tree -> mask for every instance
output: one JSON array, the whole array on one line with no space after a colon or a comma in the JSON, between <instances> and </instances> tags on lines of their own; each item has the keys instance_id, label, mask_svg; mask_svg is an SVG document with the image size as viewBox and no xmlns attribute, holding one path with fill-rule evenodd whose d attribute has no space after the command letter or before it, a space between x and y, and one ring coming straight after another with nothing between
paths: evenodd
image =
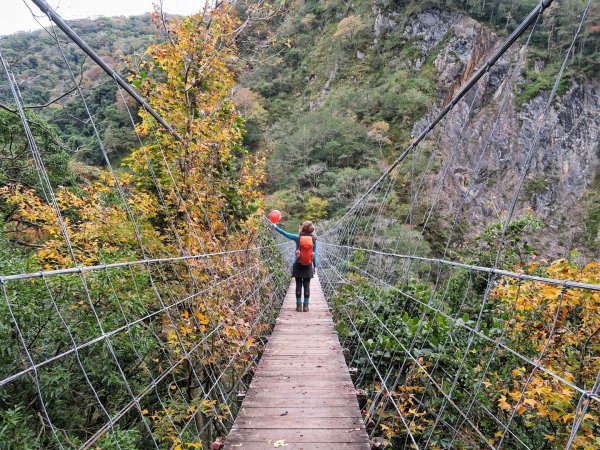
<instances>
[{"instance_id":1,"label":"tree","mask_svg":"<svg viewBox=\"0 0 600 450\"><path fill-rule=\"evenodd\" d=\"M247 88L241 88L237 89L233 96L234 103L244 118L246 127L246 133L244 137L245 144L253 147L257 146L261 139L262 132L268 121L268 114L264 107L263 98L258 94Z\"/></svg>"},{"instance_id":2,"label":"tree","mask_svg":"<svg viewBox=\"0 0 600 450\"><path fill-rule=\"evenodd\" d=\"M328 204L327 200L311 195L306 200L304 206L305 211L305 215L307 220L316 221L323 219L327 217L327 210Z\"/></svg>"},{"instance_id":3,"label":"tree","mask_svg":"<svg viewBox=\"0 0 600 450\"><path fill-rule=\"evenodd\" d=\"M41 189L37 172L32 158L28 140L25 135L21 121L17 114L0 109L0 186L8 184L20 184L30 188ZM51 183L55 185L70 185L76 180L69 166L69 154L65 151L64 146L55 130L35 113L27 112L27 118L40 154L48 172Z\"/></svg>"},{"instance_id":4,"label":"tree","mask_svg":"<svg viewBox=\"0 0 600 450\"><path fill-rule=\"evenodd\" d=\"M53 186L65 229L58 224L56 212L37 191L21 182L0 188L0 197L11 209L5 229L12 235L29 241L35 250L30 259L34 270L136 260L249 248L254 242L258 221L255 215L261 194L258 188L263 179L264 161L243 149L244 122L229 97L235 80L231 65L237 54L233 36L238 22L228 3L216 9L169 23L170 42L149 47L149 58L131 78L162 116L175 127L180 139L168 133L143 111L138 129L145 145L132 151L117 173L99 168L94 178L77 186ZM166 267L152 267L152 282L145 267L133 267L131 272L94 270L85 275L86 289L76 275L10 285L7 302L0 302L0 316L8 317L7 305L27 302L15 312L32 356L39 362L71 345L64 322L74 329L79 343L98 338L99 328L89 309L99 307L102 324L112 331L126 318L140 318L149 310L154 312L151 320L129 324L127 332L111 336L111 343L131 387L138 393L171 362L182 361L169 376L144 399L141 414L129 416L96 442L98 447L132 449L151 445L142 423L142 417L151 424L153 435L161 446L199 448L193 431L177 433L172 425L195 421L199 429L218 427L223 434L222 417L229 408L201 395L201 383L207 382L221 366L229 371L218 378L223 385L243 373L256 355L258 343L245 335L264 332L264 304L274 286L256 285L268 274L260 253L253 252L220 258L178 262ZM57 358L50 371L39 371L48 411L66 441L82 443L106 423L99 404L88 388L77 365L68 358ZM5 395L0 395L0 419L9 421L9 427L0 426L0 439L7 448L25 448L23 440L34 439L29 448L55 448L51 431L46 425L34 382L19 383L9 401ZM117 411L128 397L123 378L104 347L87 353L84 364L107 409ZM0 365L8 374L22 370L20 343L11 324L0 327ZM223 289L208 289L216 279L225 280L235 275L236 284ZM160 295L182 299L164 310ZM184 357L183 352L193 349L208 336L205 346ZM256 269L242 275L240 265ZM259 300L247 302L250 289ZM62 314L60 320L53 307L55 301ZM0 240L0 262L6 259ZM155 394L167 399L164 404L156 401ZM106 136L116 140L115 129ZM143 348L143 361L135 348ZM232 389L221 385L216 391ZM103 107L115 107L112 100ZM63 231L68 235L70 246L66 242ZM27 429L42 430L28 434Z\"/></svg>"},{"instance_id":5,"label":"tree","mask_svg":"<svg viewBox=\"0 0 600 450\"><path fill-rule=\"evenodd\" d=\"M350 15L341 20L338 24L335 32L333 35L334 38L338 38L342 39L347 40L351 43L355 37L367 29L367 26L359 15Z\"/></svg>"},{"instance_id":6,"label":"tree","mask_svg":"<svg viewBox=\"0 0 600 450\"><path fill-rule=\"evenodd\" d=\"M145 180L145 189L151 190L149 171L151 164L163 187L171 215L178 218L175 222L178 233L185 238L186 250L192 254L202 251L201 244L195 241L197 235L213 245L243 245L239 236L227 233L239 228L256 210L256 205L260 196L257 188L263 180L262 160L251 155L243 148L244 122L229 96L234 85L234 74L229 64L237 58L235 44L231 37L237 22L231 8L224 4L207 19L198 14L168 25L172 43L151 46L148 52L152 60L143 62L136 78L144 95L151 99L151 105L174 126L182 141L166 133L149 114L141 111L142 121L138 129L142 136L152 136L152 144L135 150L124 163L135 175ZM187 202L198 203L201 207L181 211L180 198Z\"/></svg>"},{"instance_id":7,"label":"tree","mask_svg":"<svg viewBox=\"0 0 600 450\"><path fill-rule=\"evenodd\" d=\"M367 133L368 137L379 146L381 155L382 149L385 145L389 145L393 142L386 136L389 130L389 124L384 121L379 121L372 124Z\"/></svg>"},{"instance_id":8,"label":"tree","mask_svg":"<svg viewBox=\"0 0 600 450\"><path fill-rule=\"evenodd\" d=\"M271 139L275 147L270 158L270 178L275 186L283 186L288 184L309 165L313 164L324 163L330 168L357 167L362 166L373 160L373 152L368 144L365 130L354 117L344 116L328 109L323 109L301 116L297 121L287 122L280 122L272 126L269 131Z\"/></svg>"}]
</instances>

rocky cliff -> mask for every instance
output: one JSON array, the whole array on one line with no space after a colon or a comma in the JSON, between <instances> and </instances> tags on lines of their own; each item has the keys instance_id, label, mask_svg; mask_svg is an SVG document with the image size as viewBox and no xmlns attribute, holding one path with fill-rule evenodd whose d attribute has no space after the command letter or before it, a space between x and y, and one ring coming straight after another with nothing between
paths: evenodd
<instances>
[{"instance_id":1,"label":"rocky cliff","mask_svg":"<svg viewBox=\"0 0 600 450\"><path fill-rule=\"evenodd\" d=\"M439 171L428 176L429 202L438 202L440 223L449 227L458 208L462 208L462 221L469 225L465 237L471 237L482 230L485 225L497 220L509 207L523 176L524 180L518 198L516 215L530 209L546 226L539 235L532 237L547 257L561 257L573 249L588 257L597 255L600 238L598 231L598 187L600 147L600 82L570 76L565 88L546 109L550 92L545 89L523 104L514 99L527 82L522 72L524 63L539 71L544 69L544 62L525 55L524 41L514 47L493 67L476 88L457 105L435 133L436 150L442 161ZM414 59L397 61L398 65L419 68L435 52L434 66L438 76L439 102L413 126L413 135L420 133L447 102L457 88L462 85L502 41L501 37L471 18L459 13L430 8L416 15L404 28L404 37L420 50ZM377 11L374 22L374 33L380 40L397 26L395 13ZM529 151L533 156L527 165Z\"/></svg>"}]
</instances>

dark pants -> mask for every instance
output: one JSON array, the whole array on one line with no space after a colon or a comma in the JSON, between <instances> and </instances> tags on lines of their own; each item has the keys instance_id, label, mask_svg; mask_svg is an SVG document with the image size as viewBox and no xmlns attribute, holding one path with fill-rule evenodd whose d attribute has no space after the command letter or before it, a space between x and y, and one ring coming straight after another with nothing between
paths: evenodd
<instances>
[{"instance_id":1,"label":"dark pants","mask_svg":"<svg viewBox=\"0 0 600 450\"><path fill-rule=\"evenodd\" d=\"M310 284L311 278L300 278L296 277L296 300L299 305L302 295L302 289L304 289L304 304L308 305L309 301L310 293Z\"/></svg>"}]
</instances>

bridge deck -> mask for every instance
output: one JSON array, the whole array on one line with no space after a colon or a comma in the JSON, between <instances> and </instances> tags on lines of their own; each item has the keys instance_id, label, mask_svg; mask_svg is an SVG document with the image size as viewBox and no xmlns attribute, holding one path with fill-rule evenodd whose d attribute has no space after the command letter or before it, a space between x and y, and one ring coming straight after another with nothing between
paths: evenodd
<instances>
[{"instance_id":1,"label":"bridge deck","mask_svg":"<svg viewBox=\"0 0 600 450\"><path fill-rule=\"evenodd\" d=\"M278 447L283 443L287 444L284 448L292 450L327 449L353 450L357 449L366 450L370 449L368 437L363 424L355 392L334 327L332 318L325 301L318 278L311 281L311 296L310 313L295 312L295 297L293 283L289 288L281 312L236 420L225 444L225 449L264 449Z\"/></svg>"}]
</instances>

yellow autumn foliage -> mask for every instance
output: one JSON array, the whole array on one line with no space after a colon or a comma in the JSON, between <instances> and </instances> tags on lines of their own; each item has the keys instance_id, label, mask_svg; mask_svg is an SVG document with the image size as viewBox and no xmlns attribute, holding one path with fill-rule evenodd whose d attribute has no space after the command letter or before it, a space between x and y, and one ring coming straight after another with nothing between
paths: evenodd
<instances>
[{"instance_id":1,"label":"yellow autumn foliage","mask_svg":"<svg viewBox=\"0 0 600 450\"><path fill-rule=\"evenodd\" d=\"M17 185L2 187L0 196L13 210L10 225L12 234L36 248L34 257L44 270L142 259L204 254L225 250L247 249L253 245L259 223L256 213L260 203L265 163L264 157L249 154L243 147L244 122L230 98L234 82L232 66L237 54L233 37L238 21L230 4L223 3L207 15L197 14L170 22L168 42L151 46L144 61L131 78L158 113L173 126L180 139L166 131L145 111L139 111L142 120L137 129L145 144L123 160L117 174L101 170L76 189L56 188L55 195L64 229L53 206L36 191ZM165 370L174 361L183 360L172 379L184 380L168 385L168 400L160 409L144 410L162 444L177 448L199 448L200 443L181 440L173 428L173 422L184 423L199 414L218 418L230 414L227 407L202 398L198 385L192 388L194 372L202 374L198 378L211 377L215 366L230 373L246 367L255 357L258 345L250 336L265 333L262 291L254 287L269 274L257 251L220 257L201 258L162 267L148 268L161 307L163 300L169 309L152 317L152 331L159 339L167 359L149 358L139 369L144 371ZM155 302L154 292L139 292L127 274L114 273L110 282L116 292L102 293L103 307L116 307L104 298L113 293L120 300L137 295L138 306L148 298ZM73 298L72 311L78 311L88 304ZM218 282L235 276L235 282L218 286ZM140 278L145 275L143 266L137 266ZM98 274L98 284L107 281Z\"/></svg>"},{"instance_id":2,"label":"yellow autumn foliage","mask_svg":"<svg viewBox=\"0 0 600 450\"><path fill-rule=\"evenodd\" d=\"M498 407L509 414L513 410L528 423L537 423L545 428L544 439L554 446L564 446L569 438L576 415L581 394L578 390L586 392L592 389L600 369L600 292L529 280L518 282L513 278L506 277L500 281L491 293L491 298L497 302L498 314L510 314L504 330L504 338L509 346L531 355L538 368L520 366L512 369L510 382L498 382L496 386ZM561 258L546 266L541 263L532 264L524 271L549 278L589 284L600 284L600 264L595 262L579 267ZM600 449L600 439L597 434L597 425L600 421L600 408L597 401L591 401L571 448L582 449Z\"/></svg>"}]
</instances>

